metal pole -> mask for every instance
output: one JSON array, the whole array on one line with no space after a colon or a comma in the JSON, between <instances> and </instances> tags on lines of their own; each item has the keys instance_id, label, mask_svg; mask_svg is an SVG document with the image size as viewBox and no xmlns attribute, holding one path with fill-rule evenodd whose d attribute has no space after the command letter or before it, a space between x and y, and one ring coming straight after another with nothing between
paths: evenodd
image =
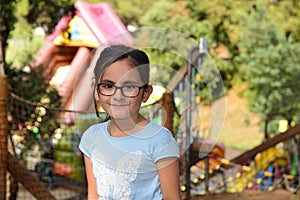
<instances>
[{"instance_id":1,"label":"metal pole","mask_svg":"<svg viewBox=\"0 0 300 200\"><path fill-rule=\"evenodd\" d=\"M208 52L208 43L207 39L203 38L200 38L199 43L199 51L198 64L199 72L200 74L200 70L203 60L203 59ZM209 159L209 152L207 152L207 153L204 159L205 159L205 194L208 195L209 193L209 164L210 166ZM200 130L200 127L199 128Z\"/></svg>"},{"instance_id":2,"label":"metal pole","mask_svg":"<svg viewBox=\"0 0 300 200\"><path fill-rule=\"evenodd\" d=\"M200 38L199 43L199 44L194 46L190 49L188 53L187 77L186 96L186 117L185 121L186 143L185 162L186 174L185 172L186 177L184 178L186 178L185 183L186 181L186 199L190 199L190 188L191 190L190 183L190 145L192 141L191 127L192 116L191 105L192 101L191 98L192 90L191 85L192 77L192 72L193 64L198 63L196 62L199 58L203 58L207 52L207 40L204 38Z\"/></svg>"},{"instance_id":3,"label":"metal pole","mask_svg":"<svg viewBox=\"0 0 300 200\"><path fill-rule=\"evenodd\" d=\"M209 193L209 155L206 155L204 159L205 159L205 194L208 195Z\"/></svg>"},{"instance_id":4,"label":"metal pole","mask_svg":"<svg viewBox=\"0 0 300 200\"><path fill-rule=\"evenodd\" d=\"M185 157L186 177L186 199L190 199L190 152L191 136L192 136L191 131L191 117L192 119L191 110L191 98L192 90L191 86L192 74L193 61L195 60L194 57L195 51L198 55L198 49L199 49L198 45L196 45L189 50L188 57L187 81L186 90L186 117L185 122L186 142L186 148Z\"/></svg>"},{"instance_id":5,"label":"metal pole","mask_svg":"<svg viewBox=\"0 0 300 200\"><path fill-rule=\"evenodd\" d=\"M6 199L6 191L7 183L6 185L7 166L8 156L7 158L8 150L8 141L7 137L8 129L7 112L8 92L8 87L7 76L3 75L0 75L0 199Z\"/></svg>"}]
</instances>

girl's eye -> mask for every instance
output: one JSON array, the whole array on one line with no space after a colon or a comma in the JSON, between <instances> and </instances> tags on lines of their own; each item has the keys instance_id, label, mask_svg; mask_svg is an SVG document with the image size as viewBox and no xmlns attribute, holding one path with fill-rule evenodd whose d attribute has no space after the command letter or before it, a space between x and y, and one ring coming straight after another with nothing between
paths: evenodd
<instances>
[{"instance_id":1,"label":"girl's eye","mask_svg":"<svg viewBox=\"0 0 300 200\"><path fill-rule=\"evenodd\" d=\"M136 89L136 86L134 85L127 85L124 87L128 90L132 90Z\"/></svg>"},{"instance_id":2,"label":"girl's eye","mask_svg":"<svg viewBox=\"0 0 300 200\"><path fill-rule=\"evenodd\" d=\"M102 87L106 89L110 89L114 87L114 85L112 84L101 84Z\"/></svg>"}]
</instances>

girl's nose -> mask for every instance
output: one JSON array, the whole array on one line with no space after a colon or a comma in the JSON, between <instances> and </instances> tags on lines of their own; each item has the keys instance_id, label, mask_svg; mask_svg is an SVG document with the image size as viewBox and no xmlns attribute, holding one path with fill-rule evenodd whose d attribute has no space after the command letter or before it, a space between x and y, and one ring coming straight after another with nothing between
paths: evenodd
<instances>
[{"instance_id":1,"label":"girl's nose","mask_svg":"<svg viewBox=\"0 0 300 200\"><path fill-rule=\"evenodd\" d=\"M124 98L124 97L122 93L121 88L116 88L115 94L112 96L115 98Z\"/></svg>"}]
</instances>

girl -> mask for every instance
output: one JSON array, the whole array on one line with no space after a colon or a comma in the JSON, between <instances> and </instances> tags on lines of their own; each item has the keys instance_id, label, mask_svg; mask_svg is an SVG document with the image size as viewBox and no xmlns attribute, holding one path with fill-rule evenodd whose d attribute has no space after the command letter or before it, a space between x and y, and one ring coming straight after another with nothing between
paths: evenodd
<instances>
[{"instance_id":1,"label":"girl","mask_svg":"<svg viewBox=\"0 0 300 200\"><path fill-rule=\"evenodd\" d=\"M94 69L94 73L96 81L94 99L96 95L101 106L109 116L109 120L105 122L91 126L84 133L79 146L84 155L85 166L88 184L88 200L105 199L118 199L155 200L168 199L175 200L180 199L179 180L179 148L171 133L165 128L149 121L139 113L142 102L146 102L152 92L152 88L149 84L149 60L147 55L143 51L122 45L115 45L106 48L102 51ZM96 101L95 99L96 114L98 115Z\"/></svg>"}]
</instances>

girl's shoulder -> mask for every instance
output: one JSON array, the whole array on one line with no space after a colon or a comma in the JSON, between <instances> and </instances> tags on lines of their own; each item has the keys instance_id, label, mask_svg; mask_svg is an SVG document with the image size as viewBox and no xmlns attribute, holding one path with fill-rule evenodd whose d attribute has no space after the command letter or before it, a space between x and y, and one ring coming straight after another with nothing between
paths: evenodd
<instances>
[{"instance_id":1,"label":"girl's shoulder","mask_svg":"<svg viewBox=\"0 0 300 200\"><path fill-rule=\"evenodd\" d=\"M107 123L109 122L102 122L104 123L99 123L91 125L91 126L84 131L83 136L90 136L96 134L100 132L106 131L107 129Z\"/></svg>"},{"instance_id":2,"label":"girl's shoulder","mask_svg":"<svg viewBox=\"0 0 300 200\"><path fill-rule=\"evenodd\" d=\"M87 130L90 129L96 129L103 128L107 127L108 121L105 122L97 123L90 126Z\"/></svg>"},{"instance_id":3,"label":"girl's shoulder","mask_svg":"<svg viewBox=\"0 0 300 200\"><path fill-rule=\"evenodd\" d=\"M152 137L156 138L165 139L173 139L173 135L172 134L168 129L161 125L157 124L153 122L150 122L144 129L144 136Z\"/></svg>"}]
</instances>

